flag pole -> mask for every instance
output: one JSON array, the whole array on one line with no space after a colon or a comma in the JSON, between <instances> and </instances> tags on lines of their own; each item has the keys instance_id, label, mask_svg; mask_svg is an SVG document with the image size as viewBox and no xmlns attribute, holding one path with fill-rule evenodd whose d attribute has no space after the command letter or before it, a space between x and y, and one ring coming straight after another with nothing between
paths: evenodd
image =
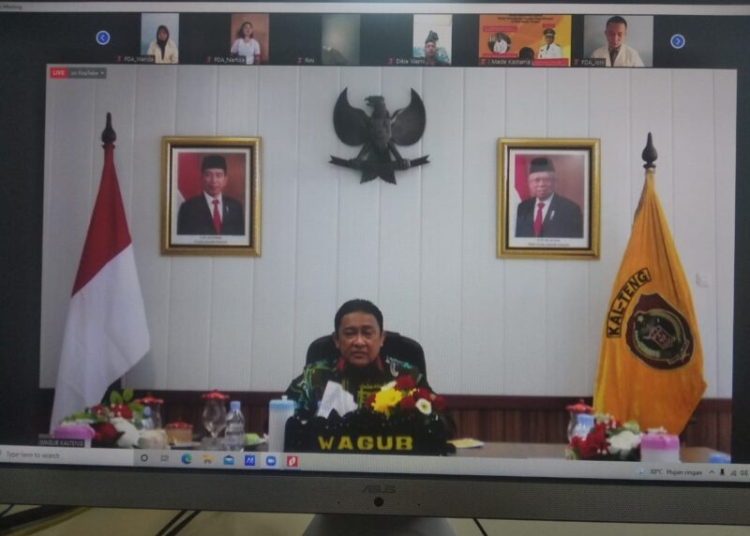
<instances>
[{"instance_id":1,"label":"flag pole","mask_svg":"<svg viewBox=\"0 0 750 536\"><path fill-rule=\"evenodd\" d=\"M103 143L102 147L106 150L108 146L114 147L114 143L117 138L116 132L112 125L112 117L111 112L107 112L105 128L102 132L101 139ZM122 376L115 380L112 384L109 385L102 399L103 400L109 400L110 394L113 391L120 391L122 388Z\"/></svg>"},{"instance_id":2,"label":"flag pole","mask_svg":"<svg viewBox=\"0 0 750 536\"><path fill-rule=\"evenodd\" d=\"M650 131L647 136L647 142L645 147L642 153L642 159L646 162L643 167L647 170L652 170L657 166L653 163L657 160L658 156L657 152L653 144L652 135Z\"/></svg>"},{"instance_id":3,"label":"flag pole","mask_svg":"<svg viewBox=\"0 0 750 536\"><path fill-rule=\"evenodd\" d=\"M654 187L656 152L650 132L642 156L645 163L645 180L634 218L629 240L613 284L603 329L598 368L594 389L594 406L597 412L611 415L620 422L635 421L643 429L664 427L670 434L678 435L683 431L707 388L703 375L703 353L689 285Z\"/></svg>"},{"instance_id":4,"label":"flag pole","mask_svg":"<svg viewBox=\"0 0 750 536\"><path fill-rule=\"evenodd\" d=\"M70 299L62 344L50 426L51 431L68 416L100 403L112 384L117 381L148 353L150 346L150 337L131 239L114 164L114 142L117 136L112 126L111 113L107 113L106 124L102 137L104 154L101 178Z\"/></svg>"},{"instance_id":5,"label":"flag pole","mask_svg":"<svg viewBox=\"0 0 750 536\"><path fill-rule=\"evenodd\" d=\"M106 118L106 124L105 128L102 132L101 138L104 144L103 147L113 144L117 138L116 133L112 126L112 122L111 113L107 111Z\"/></svg>"},{"instance_id":6,"label":"flag pole","mask_svg":"<svg viewBox=\"0 0 750 536\"><path fill-rule=\"evenodd\" d=\"M645 168L644 192L648 182L653 182L655 178L655 170L656 166L654 162L658 159L658 155L654 145L651 132L648 132L646 145L643 150L641 156L645 163L643 167ZM636 210L634 214L633 221L637 218L642 206L644 196L642 191Z\"/></svg>"}]
</instances>

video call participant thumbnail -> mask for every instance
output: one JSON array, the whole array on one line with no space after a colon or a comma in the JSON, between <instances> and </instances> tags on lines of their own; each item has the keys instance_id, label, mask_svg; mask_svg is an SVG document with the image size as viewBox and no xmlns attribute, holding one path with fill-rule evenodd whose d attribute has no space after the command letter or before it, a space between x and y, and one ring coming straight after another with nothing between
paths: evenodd
<instances>
[{"instance_id":1,"label":"video call participant thumbnail","mask_svg":"<svg viewBox=\"0 0 750 536\"><path fill-rule=\"evenodd\" d=\"M254 30L251 21L244 21L236 34L236 38L231 47L230 52L231 54L245 57L247 65L260 63L261 57L261 48L259 43L254 37Z\"/></svg>"},{"instance_id":2,"label":"video call participant thumbnail","mask_svg":"<svg viewBox=\"0 0 750 536\"><path fill-rule=\"evenodd\" d=\"M155 57L155 63L160 64L178 64L178 49L175 43L170 37L169 29L164 25L160 25L157 30L156 35L156 39L151 42L147 51L147 55Z\"/></svg>"},{"instance_id":3,"label":"video call participant thumbnail","mask_svg":"<svg viewBox=\"0 0 750 536\"><path fill-rule=\"evenodd\" d=\"M628 25L626 19L620 16L613 16L607 20L606 26L604 34L608 45L595 49L590 57L597 59L606 59L606 67L644 67L644 63L636 50L624 43L626 42Z\"/></svg>"},{"instance_id":4,"label":"video call participant thumbnail","mask_svg":"<svg viewBox=\"0 0 750 536\"><path fill-rule=\"evenodd\" d=\"M438 50L437 45L439 38L437 33L431 30L426 37L424 46L425 60L425 65L430 66L445 66L450 65L450 63L441 59L438 55Z\"/></svg>"}]
</instances>

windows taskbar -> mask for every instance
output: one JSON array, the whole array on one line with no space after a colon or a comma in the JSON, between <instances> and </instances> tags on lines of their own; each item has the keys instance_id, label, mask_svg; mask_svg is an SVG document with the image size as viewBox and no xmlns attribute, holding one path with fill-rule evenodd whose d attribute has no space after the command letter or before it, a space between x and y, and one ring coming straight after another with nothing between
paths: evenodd
<instances>
[{"instance_id":1,"label":"windows taskbar","mask_svg":"<svg viewBox=\"0 0 750 536\"><path fill-rule=\"evenodd\" d=\"M450 456L424 456L381 454L351 454L242 451L169 450L77 447L0 445L0 464L58 465L77 466L126 467L173 469L197 469L247 471L309 471L313 472L469 476L480 476L522 478L555 478L611 480L688 481L701 482L750 483L750 465L725 463L671 463L626 461L593 461L546 458L494 458L468 455Z\"/></svg>"}]
</instances>

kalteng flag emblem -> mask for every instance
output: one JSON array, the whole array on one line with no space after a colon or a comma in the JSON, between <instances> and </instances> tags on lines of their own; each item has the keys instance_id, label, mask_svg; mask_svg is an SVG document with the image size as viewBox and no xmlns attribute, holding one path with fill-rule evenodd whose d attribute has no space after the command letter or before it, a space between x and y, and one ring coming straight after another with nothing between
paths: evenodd
<instances>
[{"instance_id":1,"label":"kalteng flag emblem","mask_svg":"<svg viewBox=\"0 0 750 536\"><path fill-rule=\"evenodd\" d=\"M66 416L100 402L110 384L119 378L139 361L150 349L150 339L132 246L113 160L114 145L110 142L105 145L103 170L99 189L72 293L64 335L51 422L51 427L55 426Z\"/></svg>"},{"instance_id":2,"label":"kalteng flag emblem","mask_svg":"<svg viewBox=\"0 0 750 536\"><path fill-rule=\"evenodd\" d=\"M654 188L653 169L648 169L631 236L612 291L604 327L594 397L595 411L609 414L621 421L636 420L642 429L664 427L669 433L678 434L683 430L701 398L706 386L703 377L703 355L690 291L671 235Z\"/></svg>"}]
</instances>

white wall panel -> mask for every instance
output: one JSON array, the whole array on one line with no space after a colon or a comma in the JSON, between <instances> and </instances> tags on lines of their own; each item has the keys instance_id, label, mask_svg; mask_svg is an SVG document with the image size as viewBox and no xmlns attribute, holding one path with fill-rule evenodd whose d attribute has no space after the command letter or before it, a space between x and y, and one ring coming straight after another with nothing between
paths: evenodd
<instances>
[{"instance_id":1,"label":"white wall panel","mask_svg":"<svg viewBox=\"0 0 750 536\"><path fill-rule=\"evenodd\" d=\"M547 297L550 290L546 285L548 262L523 259L508 259L505 263L505 332L511 335L506 339L503 354L505 373L504 393L516 395L544 391L546 384L546 374L548 346L545 335L547 328ZM542 138L547 136L547 81L546 70L508 69L506 76L506 136L510 138L529 137Z\"/></svg>"},{"instance_id":2,"label":"white wall panel","mask_svg":"<svg viewBox=\"0 0 750 536\"><path fill-rule=\"evenodd\" d=\"M329 163L330 155L337 155L338 139L332 129L328 127L331 121L331 107L317 104L321 94L333 98L339 94L339 68L301 69L301 85L306 90L301 92L299 133L300 147L299 203L297 229L298 235L297 260L299 267L296 276L297 286L295 302L293 367L295 371L302 371L307 348L312 340L333 331L333 316L338 306L336 293L337 289L338 220L336 216L339 208L339 181L337 175L337 167Z\"/></svg>"},{"instance_id":3,"label":"white wall panel","mask_svg":"<svg viewBox=\"0 0 750 536\"><path fill-rule=\"evenodd\" d=\"M421 330L420 299L421 264L422 202L423 173L433 166L437 155L431 154L427 165L396 173L397 186L381 183L379 212L380 232L380 249L378 257L379 280L377 292L378 304L385 316L386 328L417 339ZM382 94L391 113L410 104L410 89L414 89L424 99L422 72L420 68L383 69L382 84ZM405 158L414 159L427 154L423 139L409 147L398 146L399 152ZM427 128L431 127L431 113L427 113Z\"/></svg>"},{"instance_id":4,"label":"white wall panel","mask_svg":"<svg viewBox=\"0 0 750 536\"><path fill-rule=\"evenodd\" d=\"M643 175L638 165L632 167L631 162L639 160L642 147L631 147L627 135L630 125L629 88L628 80L631 70L593 70L589 71L589 137L600 139L601 162L600 185L601 194L600 245L600 260L589 265L589 302L590 328L585 336L588 344L586 375L592 393L598 361L604 320L613 284L627 244L633 217L631 184L639 181L642 186Z\"/></svg>"},{"instance_id":5,"label":"white wall panel","mask_svg":"<svg viewBox=\"0 0 750 536\"><path fill-rule=\"evenodd\" d=\"M340 186L338 211L337 294L337 306L350 299L363 298L378 301L378 256L380 249L380 193L382 188L390 186L377 179L360 185L361 173L337 166L331 174L338 177ZM349 105L366 110L369 116L372 110L365 104L365 98L371 95L380 95L382 91L382 70L377 68L341 68L340 73L340 88L334 93L318 100L318 106L328 109L329 113L326 123L331 126L333 109L340 92L346 87ZM339 141L334 154L342 158L355 158L361 147L348 146ZM391 107L397 102L405 102L400 99L385 102Z\"/></svg>"},{"instance_id":6,"label":"white wall panel","mask_svg":"<svg viewBox=\"0 0 750 536\"><path fill-rule=\"evenodd\" d=\"M674 164L674 192L675 214L672 231L691 290L696 314L699 324L704 357L704 375L709 386L706 396L716 396L717 367L716 310L716 287L713 283L706 287L694 285L699 273L711 281L715 280L717 231L715 214L716 200L715 157L712 149L715 145L714 119L714 106L705 104L714 102L714 77L711 71L680 70L674 73L674 145L676 154L694 154L699 156L690 162L683 158L676 158ZM703 125L698 131L693 128L695 124Z\"/></svg>"},{"instance_id":7,"label":"white wall panel","mask_svg":"<svg viewBox=\"0 0 750 536\"><path fill-rule=\"evenodd\" d=\"M92 173L95 152L102 144L97 140L93 105L97 86L83 81L64 81L50 80L51 91L47 99L47 113L51 116L52 130L45 135L48 165L45 169L45 186L42 282L41 346L40 379L47 385L54 385L56 381L64 326L72 290L98 184ZM98 127L100 134L104 127L102 122Z\"/></svg>"},{"instance_id":8,"label":"white wall panel","mask_svg":"<svg viewBox=\"0 0 750 536\"><path fill-rule=\"evenodd\" d=\"M734 307L734 289L735 275L734 271L735 217L735 187L736 167L733 152L727 152L727 148L736 147L737 111L737 78L736 71L715 71L714 107L715 111L714 123L716 133L714 145L716 193L715 199L716 229L716 256L714 260L716 277L713 282L715 286L717 306L716 316L717 366L716 391L718 397L730 397L732 392L733 329Z\"/></svg>"},{"instance_id":9,"label":"white wall panel","mask_svg":"<svg viewBox=\"0 0 750 536\"><path fill-rule=\"evenodd\" d=\"M297 244L298 176L303 169L299 161L299 141L297 135L300 113L299 109L300 69L268 67L261 70L259 132L264 139L263 204L263 228L262 257L257 261L254 281L253 320L253 338L251 354L251 388L257 390L282 390L299 371L294 369L291 358L294 347L292 336L292 323L295 316L295 284L297 269Z\"/></svg>"},{"instance_id":10,"label":"white wall panel","mask_svg":"<svg viewBox=\"0 0 750 536\"><path fill-rule=\"evenodd\" d=\"M423 149L434 161L422 170L422 232L421 327L420 338L430 362L430 383L439 392L451 393L460 392L462 386L460 355L462 333L461 302L461 288L462 220L460 212L462 204L463 132L463 114L464 70L434 70L424 69L424 106L429 110L428 123L423 142Z\"/></svg>"},{"instance_id":11,"label":"white wall panel","mask_svg":"<svg viewBox=\"0 0 750 536\"><path fill-rule=\"evenodd\" d=\"M633 149L631 156L633 174L631 178L633 201L636 205L643 185L645 174L641 152L645 145L648 131L652 133L654 143L657 148L658 156L656 163L656 187L664 213L671 226L674 213L674 189L675 181L672 137L674 126L673 93L673 71L662 69L633 69L630 74L631 81L630 131L629 133L630 145Z\"/></svg>"},{"instance_id":12,"label":"white wall panel","mask_svg":"<svg viewBox=\"0 0 750 536\"><path fill-rule=\"evenodd\" d=\"M174 102L178 77L178 68L160 69L149 66L129 67L136 80L136 87L134 124L133 175L139 186L132 191L133 216L129 223L151 338L151 350L149 356L138 363L126 376L128 383L146 388L165 388L168 384L168 362L170 358L169 327L173 320L170 316L170 288L171 266L169 259L160 255L161 203L161 137L174 134L177 114Z\"/></svg>"},{"instance_id":13,"label":"white wall panel","mask_svg":"<svg viewBox=\"0 0 750 536\"><path fill-rule=\"evenodd\" d=\"M572 395L589 390L592 384L586 373L587 362L587 339L584 335L589 332L589 325L597 321L588 314L589 292L589 269L597 260L576 261L558 260L548 262L546 281L547 294L545 298L547 361L545 383L545 391L551 395ZM547 138L588 138L588 76L579 74L570 69L549 69L547 73Z\"/></svg>"},{"instance_id":14,"label":"white wall panel","mask_svg":"<svg viewBox=\"0 0 750 536\"><path fill-rule=\"evenodd\" d=\"M207 386L221 385L226 390L247 390L251 384L251 365L250 352L253 336L253 287L256 259L243 257L215 257L213 261L211 286L213 290L210 311L209 377ZM218 70L217 109L217 135L254 137L258 135L259 68L254 67L246 69L222 69ZM263 161L263 147L261 139L261 172Z\"/></svg>"},{"instance_id":15,"label":"white wall panel","mask_svg":"<svg viewBox=\"0 0 750 536\"><path fill-rule=\"evenodd\" d=\"M218 261L210 257L187 257L183 258L170 258L171 272L169 281L170 297L167 384L170 389L181 388L203 390L214 388L210 383L211 355L215 350L216 338L212 336L211 330L214 293L214 263ZM218 67L179 66L174 104L176 108L175 134L185 136L217 136L218 80Z\"/></svg>"},{"instance_id":16,"label":"white wall panel","mask_svg":"<svg viewBox=\"0 0 750 536\"><path fill-rule=\"evenodd\" d=\"M116 159L152 336L152 352L127 375L127 384L142 388L282 391L301 369L309 341L332 330L332 315L342 302L353 297L371 298L383 308L387 327L419 339L426 349L431 385L444 393L578 396L592 393L603 319L643 183L641 154L646 132L653 131L658 151L657 186L693 289L707 363L708 396L731 396L736 80L735 72L646 70L345 68L153 66L120 66L103 82L49 81L47 111L42 307L41 386L54 386L68 301L101 171L100 135L106 111L112 110L118 137ZM497 139L501 137L601 138L601 256L600 260L552 261L495 257ZM174 257L161 255L161 137L170 135L262 137L262 257ZM397 186L378 180L360 185L358 172L329 164L330 155L353 158L360 149L341 144L330 126L333 106L340 91L348 86L350 105L366 109L365 96L383 95L391 112L408 104L410 87L420 92L427 109L427 129L420 143L400 149L407 159L430 154L430 164L396 173ZM709 275L709 286L694 285L698 272Z\"/></svg>"},{"instance_id":17,"label":"white wall panel","mask_svg":"<svg viewBox=\"0 0 750 536\"><path fill-rule=\"evenodd\" d=\"M461 375L465 385L472 385L477 393L490 394L502 392L505 375L505 357L503 346L508 335L505 328L504 284L505 264L496 257L497 185L497 139L505 136L505 89L506 69L467 69L464 82L466 107L462 134L463 138L462 230L460 255L462 259L461 273L462 301Z\"/></svg>"}]
</instances>

